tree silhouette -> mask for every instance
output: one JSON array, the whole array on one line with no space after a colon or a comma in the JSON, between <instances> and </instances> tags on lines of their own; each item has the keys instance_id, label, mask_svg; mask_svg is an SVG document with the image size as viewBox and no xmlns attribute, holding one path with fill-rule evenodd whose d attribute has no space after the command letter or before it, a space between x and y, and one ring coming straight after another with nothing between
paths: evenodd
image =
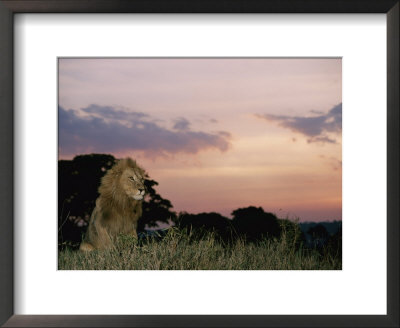
<instances>
[{"instance_id":1,"label":"tree silhouette","mask_svg":"<svg viewBox=\"0 0 400 328\"><path fill-rule=\"evenodd\" d=\"M264 238L279 237L281 232L281 228L277 218L274 214L266 212L260 207L251 206L246 208L240 208L232 212L233 218L233 225L237 233L244 236L247 241L256 241Z\"/></svg>"},{"instance_id":2,"label":"tree silhouette","mask_svg":"<svg viewBox=\"0 0 400 328\"><path fill-rule=\"evenodd\" d=\"M197 238L201 238L206 234L210 232L214 233L217 240L227 242L233 241L233 237L232 221L218 213L213 212L209 213L190 214L183 212L179 216L175 223L178 227L184 230L189 234L193 234Z\"/></svg>"},{"instance_id":3,"label":"tree silhouette","mask_svg":"<svg viewBox=\"0 0 400 328\"><path fill-rule=\"evenodd\" d=\"M98 190L101 178L103 177L107 170L111 168L115 163L115 159L112 155L94 154L89 155L80 155L75 157L72 161L64 160L59 161L59 169L58 173L59 181L58 189L59 193L59 216L63 215L79 216L90 215L95 205L95 201L99 195Z\"/></svg>"},{"instance_id":4,"label":"tree silhouette","mask_svg":"<svg viewBox=\"0 0 400 328\"><path fill-rule=\"evenodd\" d=\"M173 206L170 201L161 197L156 191L154 187L158 185L158 182L150 179L146 179L145 182L146 192L146 196L142 206L143 210L142 216L138 222L138 231L144 231L146 225L150 227L156 227L158 222L168 223L172 222L176 220L176 213L172 211Z\"/></svg>"},{"instance_id":5,"label":"tree silhouette","mask_svg":"<svg viewBox=\"0 0 400 328\"><path fill-rule=\"evenodd\" d=\"M80 155L75 157L72 161L68 160L60 160L58 164L58 219L59 245L68 242L75 244L80 242L87 227L87 223L91 213L95 205L95 200L99 195L97 190L100 183L101 178L107 170L111 168L115 162L115 158L111 155L101 154L93 154L89 155Z\"/></svg>"}]
</instances>

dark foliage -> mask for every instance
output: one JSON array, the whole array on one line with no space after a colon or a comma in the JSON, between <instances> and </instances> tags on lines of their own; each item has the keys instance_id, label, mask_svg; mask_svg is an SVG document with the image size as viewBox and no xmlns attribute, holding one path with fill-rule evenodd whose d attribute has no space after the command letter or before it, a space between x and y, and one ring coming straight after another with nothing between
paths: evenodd
<instances>
[{"instance_id":1,"label":"dark foliage","mask_svg":"<svg viewBox=\"0 0 400 328\"><path fill-rule=\"evenodd\" d=\"M307 233L311 236L314 243L313 247L318 248L324 246L328 240L329 236L329 234L326 228L321 224L318 224L308 229Z\"/></svg>"},{"instance_id":2,"label":"dark foliage","mask_svg":"<svg viewBox=\"0 0 400 328\"><path fill-rule=\"evenodd\" d=\"M206 232L213 232L218 240L228 243L234 242L238 238L247 242L256 242L266 238L279 238L281 231L281 224L274 214L265 212L261 207L249 207L238 209L232 212L233 219L231 220L217 213L205 213L195 214L181 213L176 223L177 226L185 230L195 236L202 238ZM297 237L292 232L293 238ZM302 233L299 230L299 235ZM300 237L298 241L300 243Z\"/></svg>"},{"instance_id":3,"label":"dark foliage","mask_svg":"<svg viewBox=\"0 0 400 328\"><path fill-rule=\"evenodd\" d=\"M341 260L342 256L342 225L340 221L335 221L333 222L309 223L304 224L309 227L306 233L306 245L310 248L317 250L323 256L328 256L332 258ZM304 225L302 228L304 229Z\"/></svg>"},{"instance_id":4,"label":"dark foliage","mask_svg":"<svg viewBox=\"0 0 400 328\"><path fill-rule=\"evenodd\" d=\"M95 200L99 195L97 190L100 184L101 179L107 170L111 168L115 162L115 158L111 155L95 154L85 155L76 156L72 161L64 160L59 160L58 179L58 218L59 240L60 245L68 244L74 246L81 241L83 235L86 230L88 221L91 213L95 205Z\"/></svg>"},{"instance_id":5,"label":"dark foliage","mask_svg":"<svg viewBox=\"0 0 400 328\"><path fill-rule=\"evenodd\" d=\"M153 180L147 179L145 181L146 192L146 196L142 206L143 210L142 216L139 220L138 225L138 231L140 232L144 231L146 226L151 227L157 227L157 222L169 223L170 222L176 220L176 213L172 211L173 206L170 201L161 197L156 191L154 187L159 183Z\"/></svg>"},{"instance_id":6,"label":"dark foliage","mask_svg":"<svg viewBox=\"0 0 400 328\"><path fill-rule=\"evenodd\" d=\"M67 214L73 216L79 216L90 215L95 204L95 200L99 195L97 190L100 184L101 179L107 170L111 168L115 162L115 158L109 155L90 154L92 155L84 155L76 156L72 161L60 160L58 173L59 181L58 189L59 209L59 217L63 214Z\"/></svg>"},{"instance_id":7,"label":"dark foliage","mask_svg":"<svg viewBox=\"0 0 400 328\"><path fill-rule=\"evenodd\" d=\"M334 258L338 258L342 259L342 227L340 226L336 233L328 237L328 239L326 245L324 249L325 254L329 254L330 256Z\"/></svg>"},{"instance_id":8,"label":"dark foliage","mask_svg":"<svg viewBox=\"0 0 400 328\"><path fill-rule=\"evenodd\" d=\"M211 212L213 213L204 213L196 214L180 213L179 218L175 223L178 227L184 230L195 238L202 238L206 233L212 232L215 234L216 240L222 241L227 243L234 240L234 232L231 220L217 213Z\"/></svg>"},{"instance_id":9,"label":"dark foliage","mask_svg":"<svg viewBox=\"0 0 400 328\"><path fill-rule=\"evenodd\" d=\"M276 216L272 213L266 212L260 207L249 206L251 207L237 209L232 212L233 218L233 224L235 231L239 234L244 236L247 241L256 241L260 240L264 238L278 238L281 233L281 227Z\"/></svg>"}]
</instances>

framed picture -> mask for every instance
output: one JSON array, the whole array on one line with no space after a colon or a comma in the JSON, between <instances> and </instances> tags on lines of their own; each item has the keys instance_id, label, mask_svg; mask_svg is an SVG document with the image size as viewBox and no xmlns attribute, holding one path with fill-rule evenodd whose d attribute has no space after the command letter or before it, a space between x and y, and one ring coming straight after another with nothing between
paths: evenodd
<instances>
[{"instance_id":1,"label":"framed picture","mask_svg":"<svg viewBox=\"0 0 400 328\"><path fill-rule=\"evenodd\" d=\"M306 3L290 0L282 2L212 3L94 1L87 3L64 1L0 1L1 41L1 160L1 239L0 322L5 326L236 326L297 327L352 326L397 327L399 323L398 253L399 247L399 95L399 1L314 1ZM126 195L141 203L144 221L134 221L119 249L109 252L109 260L83 251L108 245L99 241L93 208L104 208L106 177L121 165ZM343 220L343 258L341 232L328 233L325 225L308 226L302 245L311 244L304 253L295 242L292 259L278 254L291 214L302 218ZM203 223L191 241L169 233L150 248L155 224L167 227L174 225L193 236L195 223L211 221L215 239L203 239ZM201 244L218 244L223 253L234 249L236 258L247 257L247 261L225 262L217 253L205 256ZM150 254L166 251L162 262L156 256L146 264ZM248 216L269 224L254 223L249 229ZM97 173L85 170L89 160L91 167L99 164ZM138 265L126 262L126 256L140 260ZM89 197L78 194L83 189L93 191ZM160 200L167 216L161 220ZM133 157L137 164L129 160L115 161L124 157ZM247 241L243 249L232 246Z\"/></svg>"}]
</instances>

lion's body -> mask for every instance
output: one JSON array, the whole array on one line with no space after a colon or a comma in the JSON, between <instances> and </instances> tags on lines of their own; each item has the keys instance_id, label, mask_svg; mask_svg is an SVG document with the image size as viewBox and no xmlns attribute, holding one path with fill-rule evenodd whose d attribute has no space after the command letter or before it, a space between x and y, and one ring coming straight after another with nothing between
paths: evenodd
<instances>
[{"instance_id":1,"label":"lion's body","mask_svg":"<svg viewBox=\"0 0 400 328\"><path fill-rule=\"evenodd\" d=\"M120 234L128 234L137 236L136 228L138 220L141 216L142 212L142 201L144 194L144 170L137 165L134 161L128 158L121 160L109 170L102 179L99 189L100 195L96 201L96 206L92 213L86 235L84 241L80 244L80 249L84 251L89 251L95 249L103 249L111 247L115 238Z\"/></svg>"}]
</instances>

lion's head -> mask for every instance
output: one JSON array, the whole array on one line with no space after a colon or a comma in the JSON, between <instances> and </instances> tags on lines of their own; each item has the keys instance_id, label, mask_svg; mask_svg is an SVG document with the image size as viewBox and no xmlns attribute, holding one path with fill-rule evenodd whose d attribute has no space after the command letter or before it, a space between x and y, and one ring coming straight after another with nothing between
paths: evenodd
<instances>
[{"instance_id":1,"label":"lion's head","mask_svg":"<svg viewBox=\"0 0 400 328\"><path fill-rule=\"evenodd\" d=\"M120 183L122 188L128 196L136 200L142 200L144 196L145 192L144 181L144 177L141 171L137 169L128 167L122 173L120 179Z\"/></svg>"},{"instance_id":2,"label":"lion's head","mask_svg":"<svg viewBox=\"0 0 400 328\"><path fill-rule=\"evenodd\" d=\"M121 197L121 191L129 198L136 200L143 200L145 193L145 188L144 184L145 172L142 168L137 165L136 162L129 158L127 158L118 161L106 174L102 179L102 183L99 189L100 194L107 195L115 197Z\"/></svg>"}]
</instances>

